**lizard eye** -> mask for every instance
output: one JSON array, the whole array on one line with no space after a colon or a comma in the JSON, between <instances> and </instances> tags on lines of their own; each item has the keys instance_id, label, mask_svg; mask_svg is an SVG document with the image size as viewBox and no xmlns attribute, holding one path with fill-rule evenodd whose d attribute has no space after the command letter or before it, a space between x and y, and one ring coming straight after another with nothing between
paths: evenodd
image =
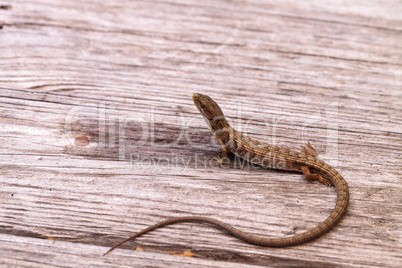
<instances>
[{"instance_id":1,"label":"lizard eye","mask_svg":"<svg viewBox=\"0 0 402 268\"><path fill-rule=\"evenodd\" d=\"M211 111L207 106L202 103L201 102L199 106L201 111L201 112L208 120L212 120L214 117L213 113Z\"/></svg>"}]
</instances>

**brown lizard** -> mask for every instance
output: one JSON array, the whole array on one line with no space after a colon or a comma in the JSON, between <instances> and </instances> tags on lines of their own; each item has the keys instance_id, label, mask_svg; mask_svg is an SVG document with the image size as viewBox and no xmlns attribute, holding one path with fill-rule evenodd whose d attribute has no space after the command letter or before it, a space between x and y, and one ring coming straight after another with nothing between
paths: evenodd
<instances>
[{"instance_id":1,"label":"brown lizard","mask_svg":"<svg viewBox=\"0 0 402 268\"><path fill-rule=\"evenodd\" d=\"M156 229L164 226L182 222L197 222L206 223L222 229L244 241L255 245L273 247L283 247L301 244L317 238L330 230L337 224L344 214L348 205L349 195L348 185L342 176L333 168L324 162L316 158L317 153L310 143L303 147L302 153L283 147L275 146L263 143L250 138L240 133L230 126L218 104L208 96L200 94L193 94L193 101L212 131L221 147L223 157L227 157L228 150L237 156L254 164L269 168L302 172L304 176L307 180L317 180L327 186L335 186L337 193L337 201L334 209L327 219L319 224L317 226L302 233L287 237L277 238L268 238L252 235L237 229L228 224L213 218L198 216L177 217L162 221L143 230L137 233L116 245L109 250L104 255L128 241Z\"/></svg>"}]
</instances>

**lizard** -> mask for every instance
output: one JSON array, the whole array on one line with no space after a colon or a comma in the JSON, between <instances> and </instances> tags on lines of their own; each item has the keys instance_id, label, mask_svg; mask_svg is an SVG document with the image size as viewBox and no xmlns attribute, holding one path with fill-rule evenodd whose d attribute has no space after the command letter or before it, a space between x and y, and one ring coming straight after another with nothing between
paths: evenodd
<instances>
[{"instance_id":1,"label":"lizard","mask_svg":"<svg viewBox=\"0 0 402 268\"><path fill-rule=\"evenodd\" d=\"M229 125L219 105L207 95L195 93L192 97L195 105L205 120L222 149L222 157L225 158L229 152L245 160L257 165L268 168L301 172L307 180L312 181L316 180L329 187L334 186L337 192L337 199L335 207L327 219L307 231L287 237L275 237L271 238L258 236L242 231L224 222L213 218L200 216L191 216L177 217L165 220L155 224L135 234L114 246L103 255L105 255L126 242L161 227L182 222L196 222L209 224L217 228L222 229L228 233L248 243L260 246L271 247L284 247L297 245L308 242L319 237L330 230L338 223L345 213L348 205L349 197L349 191L347 182L344 179L334 168L317 158L317 153L310 143L304 146L301 152L296 151L285 147L276 146L257 141L237 131ZM215 159L220 162L222 158Z\"/></svg>"}]
</instances>

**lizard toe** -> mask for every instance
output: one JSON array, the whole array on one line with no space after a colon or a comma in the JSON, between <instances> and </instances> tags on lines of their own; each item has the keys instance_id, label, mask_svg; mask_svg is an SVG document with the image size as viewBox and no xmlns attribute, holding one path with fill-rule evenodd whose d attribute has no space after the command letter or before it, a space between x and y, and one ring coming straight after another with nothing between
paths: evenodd
<instances>
[{"instance_id":1,"label":"lizard toe","mask_svg":"<svg viewBox=\"0 0 402 268\"><path fill-rule=\"evenodd\" d=\"M332 182L328 179L325 178L320 175L319 176L318 181L326 186L331 187L333 186Z\"/></svg>"}]
</instances>

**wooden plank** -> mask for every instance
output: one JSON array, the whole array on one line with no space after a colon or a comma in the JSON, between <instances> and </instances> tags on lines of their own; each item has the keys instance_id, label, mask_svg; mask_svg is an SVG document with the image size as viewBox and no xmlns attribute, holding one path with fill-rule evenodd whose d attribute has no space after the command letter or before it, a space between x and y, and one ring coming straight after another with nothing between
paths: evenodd
<instances>
[{"instance_id":1,"label":"wooden plank","mask_svg":"<svg viewBox=\"0 0 402 268\"><path fill-rule=\"evenodd\" d=\"M401 108L402 65L400 3L374 1L323 1L315 5L293 1L120 1L114 1L4 1L9 8L0 8L0 145L0 263L7 266L39 266L42 259L47 266L70 265L202 266L265 265L278 266L399 266L402 258L401 235L401 167L402 151ZM320 157L334 164L350 185L351 199L347 215L333 231L310 243L285 249L264 248L246 244L220 231L201 224L181 224L154 231L103 258L101 252L136 231L168 217L191 215L213 216L249 232L269 236L283 236L302 232L328 217L336 198L334 190L304 180L301 175L246 166L241 169L236 161L228 168L219 168L210 161L220 150L191 100L192 92L206 93L218 102L235 127L259 140L296 148L310 140L318 150L326 150ZM181 253L186 250L196 253L196 258L171 256L169 252ZM146 252L136 252L137 241Z\"/></svg>"},{"instance_id":2,"label":"wooden plank","mask_svg":"<svg viewBox=\"0 0 402 268\"><path fill-rule=\"evenodd\" d=\"M232 267L233 263L213 260L205 260L197 258L182 257L168 254L154 253L141 251L121 250L115 254L102 258L98 257L107 249L103 247L78 243L55 241L26 237L19 237L1 234L0 239L2 245L3 253L0 262L1 265L13 267L33 267L56 266L71 267L84 266L131 267L144 267L145 262L148 266L157 267L188 266L189 267ZM235 263L239 267L254 267L250 265ZM25 250L20 250L22 245Z\"/></svg>"}]
</instances>

